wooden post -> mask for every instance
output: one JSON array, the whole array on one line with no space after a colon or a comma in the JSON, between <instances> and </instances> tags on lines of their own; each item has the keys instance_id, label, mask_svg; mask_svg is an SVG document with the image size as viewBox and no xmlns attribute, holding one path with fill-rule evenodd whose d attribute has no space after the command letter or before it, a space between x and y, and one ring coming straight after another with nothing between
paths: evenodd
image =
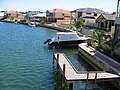
<instances>
[{"instance_id":1,"label":"wooden post","mask_svg":"<svg viewBox=\"0 0 120 90\"><path fill-rule=\"evenodd\" d=\"M87 80L86 85L88 85L88 83L89 73L87 73Z\"/></svg>"},{"instance_id":2,"label":"wooden post","mask_svg":"<svg viewBox=\"0 0 120 90\"><path fill-rule=\"evenodd\" d=\"M66 67L64 63L63 65L63 69L62 82L62 90L65 90L65 67Z\"/></svg>"},{"instance_id":3,"label":"wooden post","mask_svg":"<svg viewBox=\"0 0 120 90\"><path fill-rule=\"evenodd\" d=\"M59 47L59 41L60 37L58 37L58 49Z\"/></svg>"},{"instance_id":4,"label":"wooden post","mask_svg":"<svg viewBox=\"0 0 120 90\"><path fill-rule=\"evenodd\" d=\"M65 77L65 64L63 64L63 74Z\"/></svg>"},{"instance_id":5,"label":"wooden post","mask_svg":"<svg viewBox=\"0 0 120 90\"><path fill-rule=\"evenodd\" d=\"M96 90L96 83L97 77L97 73L95 73L95 82L94 87Z\"/></svg>"},{"instance_id":6,"label":"wooden post","mask_svg":"<svg viewBox=\"0 0 120 90\"><path fill-rule=\"evenodd\" d=\"M73 90L73 83L70 83L69 86L69 90Z\"/></svg>"},{"instance_id":7,"label":"wooden post","mask_svg":"<svg viewBox=\"0 0 120 90\"><path fill-rule=\"evenodd\" d=\"M59 54L57 54L57 71L59 68Z\"/></svg>"},{"instance_id":8,"label":"wooden post","mask_svg":"<svg viewBox=\"0 0 120 90\"><path fill-rule=\"evenodd\" d=\"M54 65L54 61L55 55L54 57L55 49L55 45L53 48L53 63Z\"/></svg>"},{"instance_id":9,"label":"wooden post","mask_svg":"<svg viewBox=\"0 0 120 90\"><path fill-rule=\"evenodd\" d=\"M120 87L120 80L118 78L117 83L118 81L118 87ZM118 89L119 90L120 90L120 88Z\"/></svg>"},{"instance_id":10,"label":"wooden post","mask_svg":"<svg viewBox=\"0 0 120 90\"><path fill-rule=\"evenodd\" d=\"M87 71L87 78L85 90L87 89L88 83L89 73Z\"/></svg>"}]
</instances>

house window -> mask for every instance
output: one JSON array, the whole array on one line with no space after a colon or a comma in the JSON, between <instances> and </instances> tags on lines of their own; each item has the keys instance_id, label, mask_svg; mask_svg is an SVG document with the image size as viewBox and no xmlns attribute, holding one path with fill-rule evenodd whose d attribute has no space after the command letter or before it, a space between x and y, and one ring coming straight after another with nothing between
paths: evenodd
<instances>
[{"instance_id":1,"label":"house window","mask_svg":"<svg viewBox=\"0 0 120 90\"><path fill-rule=\"evenodd\" d=\"M85 13L90 15L92 14L90 13Z\"/></svg>"},{"instance_id":2,"label":"house window","mask_svg":"<svg viewBox=\"0 0 120 90\"><path fill-rule=\"evenodd\" d=\"M95 14L94 12L94 16L97 16L96 12Z\"/></svg>"},{"instance_id":3,"label":"house window","mask_svg":"<svg viewBox=\"0 0 120 90\"><path fill-rule=\"evenodd\" d=\"M82 16L82 12L78 12L78 17L81 17Z\"/></svg>"},{"instance_id":4,"label":"house window","mask_svg":"<svg viewBox=\"0 0 120 90\"><path fill-rule=\"evenodd\" d=\"M48 13L47 16L54 16L54 14L52 13Z\"/></svg>"},{"instance_id":5,"label":"house window","mask_svg":"<svg viewBox=\"0 0 120 90\"><path fill-rule=\"evenodd\" d=\"M61 14L64 16L66 14Z\"/></svg>"}]
</instances>

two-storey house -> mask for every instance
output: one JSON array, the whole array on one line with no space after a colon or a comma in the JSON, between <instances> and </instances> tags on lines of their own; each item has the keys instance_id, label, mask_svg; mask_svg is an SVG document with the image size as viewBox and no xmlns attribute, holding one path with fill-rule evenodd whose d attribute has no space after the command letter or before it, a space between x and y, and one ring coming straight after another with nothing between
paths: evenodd
<instances>
[{"instance_id":1,"label":"two-storey house","mask_svg":"<svg viewBox=\"0 0 120 90\"><path fill-rule=\"evenodd\" d=\"M77 9L71 12L74 12L76 17L77 18L81 18L85 20L85 23L95 23L97 17L98 18L101 14L106 13L106 12L96 8L81 8Z\"/></svg>"},{"instance_id":2,"label":"two-storey house","mask_svg":"<svg viewBox=\"0 0 120 90\"><path fill-rule=\"evenodd\" d=\"M111 27L114 26L115 26L115 21L116 15L114 14L101 14L96 20L97 25L98 23L98 27L104 30L111 30Z\"/></svg>"},{"instance_id":3,"label":"two-storey house","mask_svg":"<svg viewBox=\"0 0 120 90\"><path fill-rule=\"evenodd\" d=\"M62 23L69 23L71 19L71 15L70 11L61 9L54 9L52 10L47 10L46 13L47 21L49 22Z\"/></svg>"},{"instance_id":4,"label":"two-storey house","mask_svg":"<svg viewBox=\"0 0 120 90\"><path fill-rule=\"evenodd\" d=\"M24 19L24 17L22 13L16 11L10 10L12 11L9 11L5 13L7 17L7 20L12 21L17 21L15 20L19 21Z\"/></svg>"}]
</instances>

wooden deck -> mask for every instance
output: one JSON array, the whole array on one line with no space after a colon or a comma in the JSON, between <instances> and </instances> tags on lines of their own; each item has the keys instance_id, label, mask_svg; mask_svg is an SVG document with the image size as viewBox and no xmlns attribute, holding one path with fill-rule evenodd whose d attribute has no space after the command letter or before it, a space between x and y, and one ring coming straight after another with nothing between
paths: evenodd
<instances>
[{"instance_id":1,"label":"wooden deck","mask_svg":"<svg viewBox=\"0 0 120 90\"><path fill-rule=\"evenodd\" d=\"M67 82L67 83L71 83L84 81L89 80L109 80L116 79L120 79L120 76L115 74L110 73L103 71L94 71L77 73L76 69L74 67L70 62L69 59L64 55L66 54L60 53L56 53L54 54L55 58L56 59L60 69L61 73L63 74L64 71L63 66L64 64L65 66L65 71L64 75Z\"/></svg>"}]
</instances>

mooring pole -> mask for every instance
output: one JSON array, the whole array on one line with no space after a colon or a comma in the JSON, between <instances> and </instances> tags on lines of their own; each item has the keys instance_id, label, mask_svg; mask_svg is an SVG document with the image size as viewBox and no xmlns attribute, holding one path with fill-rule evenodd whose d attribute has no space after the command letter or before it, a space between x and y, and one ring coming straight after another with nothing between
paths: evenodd
<instances>
[{"instance_id":1,"label":"mooring pole","mask_svg":"<svg viewBox=\"0 0 120 90\"><path fill-rule=\"evenodd\" d=\"M54 61L55 55L54 57L55 50L55 46L53 46L53 63L54 65Z\"/></svg>"},{"instance_id":2,"label":"mooring pole","mask_svg":"<svg viewBox=\"0 0 120 90\"><path fill-rule=\"evenodd\" d=\"M62 90L65 90L65 67L66 67L64 63L63 65L63 69L62 82Z\"/></svg>"},{"instance_id":3,"label":"mooring pole","mask_svg":"<svg viewBox=\"0 0 120 90\"><path fill-rule=\"evenodd\" d=\"M57 54L57 71L59 68L59 54Z\"/></svg>"},{"instance_id":4,"label":"mooring pole","mask_svg":"<svg viewBox=\"0 0 120 90\"><path fill-rule=\"evenodd\" d=\"M87 77L86 86L87 88L88 83L89 73L87 73Z\"/></svg>"},{"instance_id":5,"label":"mooring pole","mask_svg":"<svg viewBox=\"0 0 120 90\"><path fill-rule=\"evenodd\" d=\"M87 72L86 84L85 89L86 90L88 85L88 83L89 73Z\"/></svg>"},{"instance_id":6,"label":"mooring pole","mask_svg":"<svg viewBox=\"0 0 120 90\"><path fill-rule=\"evenodd\" d=\"M73 90L73 83L69 83L69 90Z\"/></svg>"},{"instance_id":7,"label":"mooring pole","mask_svg":"<svg viewBox=\"0 0 120 90\"><path fill-rule=\"evenodd\" d=\"M58 37L58 49L59 47L59 41L60 37Z\"/></svg>"},{"instance_id":8,"label":"mooring pole","mask_svg":"<svg viewBox=\"0 0 120 90\"><path fill-rule=\"evenodd\" d=\"M97 77L97 73L95 73L95 80L94 89L96 89L96 83Z\"/></svg>"}]
</instances>

